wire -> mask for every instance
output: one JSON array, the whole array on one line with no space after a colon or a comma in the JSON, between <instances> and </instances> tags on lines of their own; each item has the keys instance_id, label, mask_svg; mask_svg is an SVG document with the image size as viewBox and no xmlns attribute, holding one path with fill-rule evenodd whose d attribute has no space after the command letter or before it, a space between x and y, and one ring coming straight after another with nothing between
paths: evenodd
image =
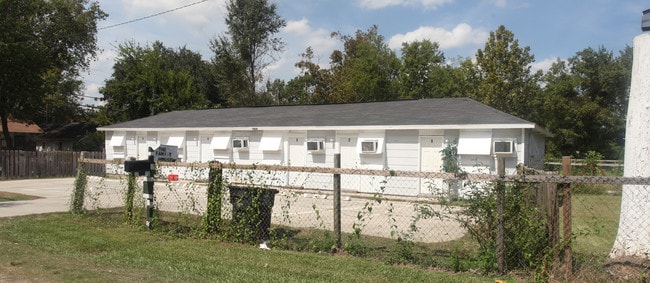
<instances>
[{"instance_id":1,"label":"wire","mask_svg":"<svg viewBox=\"0 0 650 283\"><path fill-rule=\"evenodd\" d=\"M189 7L200 4L204 2L207 2L209 0L202 0L200 1L194 2L189 4L172 9L161 12L154 14L138 18L120 23L107 26L96 29L99 30L103 30L111 28L136 22L151 18L162 15L168 13L176 11Z\"/></svg>"}]
</instances>

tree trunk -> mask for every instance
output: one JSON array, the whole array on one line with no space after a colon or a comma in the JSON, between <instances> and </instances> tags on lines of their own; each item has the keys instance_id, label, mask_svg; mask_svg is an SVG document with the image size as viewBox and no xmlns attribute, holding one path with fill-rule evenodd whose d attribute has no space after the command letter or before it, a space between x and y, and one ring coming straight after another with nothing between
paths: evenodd
<instances>
[{"instance_id":1,"label":"tree trunk","mask_svg":"<svg viewBox=\"0 0 650 283\"><path fill-rule=\"evenodd\" d=\"M646 33L634 38L634 54L626 130L624 170L624 177L650 177L650 148L647 143L650 139L650 129L648 125L650 118L650 34ZM650 256L650 185L623 185L620 218L617 236L610 254L610 258L629 257L627 256L647 258Z\"/></svg>"},{"instance_id":2,"label":"tree trunk","mask_svg":"<svg viewBox=\"0 0 650 283\"><path fill-rule=\"evenodd\" d=\"M6 149L14 149L13 139L8 129L8 117L5 113L1 113L0 116L1 123L2 129L2 133L3 133L6 145Z\"/></svg>"}]
</instances>

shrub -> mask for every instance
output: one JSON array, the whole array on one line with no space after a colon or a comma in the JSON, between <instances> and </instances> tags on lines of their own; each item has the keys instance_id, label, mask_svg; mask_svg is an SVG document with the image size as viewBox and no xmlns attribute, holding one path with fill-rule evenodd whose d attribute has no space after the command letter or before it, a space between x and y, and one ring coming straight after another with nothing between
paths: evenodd
<instances>
[{"instance_id":1,"label":"shrub","mask_svg":"<svg viewBox=\"0 0 650 283\"><path fill-rule=\"evenodd\" d=\"M534 269L541 264L545 256L549 252L547 227L544 215L534 204L531 198L530 189L527 184L515 183L505 186L503 212L501 216L497 214L497 193L496 186L484 186L480 188L474 188L468 196L466 209L460 213L459 218L462 225L467 229L469 234L476 239L479 245L479 258L484 272L491 272L497 270L497 233L499 217L503 217L504 229L504 260L506 270L521 269Z\"/></svg>"}]
</instances>

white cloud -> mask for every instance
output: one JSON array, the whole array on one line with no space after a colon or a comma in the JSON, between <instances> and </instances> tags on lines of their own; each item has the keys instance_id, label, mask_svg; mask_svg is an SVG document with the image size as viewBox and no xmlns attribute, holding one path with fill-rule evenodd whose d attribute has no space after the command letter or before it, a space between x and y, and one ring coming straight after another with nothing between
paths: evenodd
<instances>
[{"instance_id":1,"label":"white cloud","mask_svg":"<svg viewBox=\"0 0 650 283\"><path fill-rule=\"evenodd\" d=\"M359 5L364 8L371 9L379 9L391 6L420 6L425 8L434 10L443 5L447 3L451 3L455 0L359 0Z\"/></svg>"},{"instance_id":2,"label":"white cloud","mask_svg":"<svg viewBox=\"0 0 650 283\"><path fill-rule=\"evenodd\" d=\"M329 54L341 43L337 39L331 37L331 31L322 28L318 29L311 27L308 20L304 18L298 21L288 21L286 26L282 31L281 37L287 41L287 49L284 54L289 57L295 57L291 64L294 64L300 60L299 55L305 51L307 47L311 47L314 52L314 60L322 66L325 67L328 63Z\"/></svg>"},{"instance_id":3,"label":"white cloud","mask_svg":"<svg viewBox=\"0 0 650 283\"><path fill-rule=\"evenodd\" d=\"M490 33L481 28L475 29L468 24L463 23L459 24L451 30L446 30L443 28L432 27L428 26L419 28L413 31L408 32L405 34L397 34L391 37L388 42L389 47L393 49L400 49L403 42L408 42L408 43L427 39L433 42L438 42L441 49L446 49L462 47L468 45L477 45L485 43Z\"/></svg>"},{"instance_id":4,"label":"white cloud","mask_svg":"<svg viewBox=\"0 0 650 283\"><path fill-rule=\"evenodd\" d=\"M180 24L187 25L191 31L202 30L209 25L225 26L223 18L226 14L225 0L199 2L195 1L190 3L177 0L159 0L155 1L145 0L122 0L122 10L131 18L125 20L131 20L155 15L154 17L143 20L146 21L154 21L160 24ZM160 15L155 14L164 13Z\"/></svg>"},{"instance_id":5,"label":"white cloud","mask_svg":"<svg viewBox=\"0 0 650 283\"><path fill-rule=\"evenodd\" d=\"M541 70L544 72L546 72L549 70L553 63L557 62L560 59L557 57L550 57L552 58L548 58L541 61L537 61L531 64L531 71L534 72Z\"/></svg>"},{"instance_id":6,"label":"white cloud","mask_svg":"<svg viewBox=\"0 0 650 283\"><path fill-rule=\"evenodd\" d=\"M335 38L330 37L331 31L321 28L315 28L311 26L308 19L304 18L298 20L288 20L287 25L283 28L278 36L284 40L286 44L284 52L278 58L278 60L269 65L264 71L267 78L272 79L278 78L287 81L299 75L299 69L294 65L301 60L300 54L304 53L307 47L311 47L314 54L313 62L318 64L323 68L329 68L329 56L334 49L340 47L341 43Z\"/></svg>"}]
</instances>

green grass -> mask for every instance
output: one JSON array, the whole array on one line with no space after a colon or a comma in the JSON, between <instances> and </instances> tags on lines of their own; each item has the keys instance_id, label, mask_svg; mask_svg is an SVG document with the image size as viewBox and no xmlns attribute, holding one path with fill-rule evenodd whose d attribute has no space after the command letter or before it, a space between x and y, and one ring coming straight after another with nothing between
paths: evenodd
<instances>
[{"instance_id":1,"label":"green grass","mask_svg":"<svg viewBox=\"0 0 650 283\"><path fill-rule=\"evenodd\" d=\"M0 202L16 201L29 200L38 199L41 197L21 194L16 193L6 192L0 191Z\"/></svg>"},{"instance_id":2,"label":"green grass","mask_svg":"<svg viewBox=\"0 0 650 283\"><path fill-rule=\"evenodd\" d=\"M572 198L573 233L576 237L574 243L573 252L602 257L607 257L613 245L617 232L619 219L621 199L621 195L573 195Z\"/></svg>"},{"instance_id":3,"label":"green grass","mask_svg":"<svg viewBox=\"0 0 650 283\"><path fill-rule=\"evenodd\" d=\"M65 213L0 219L0 282L24 280L30 282L111 282L134 281L159 282L243 282L255 280L266 282L493 282L496 277L474 275L467 271L478 270L475 252L478 248L475 241L467 236L451 242L428 244L399 245L396 240L363 236L358 240L350 235L343 235L345 252L330 253L334 238L330 232L314 229L299 230L287 227L273 227L271 233L276 240L272 251L262 251L253 246L196 237L197 233L182 225L196 225L198 219L186 219L175 214L162 214L164 221L153 231L122 224L121 210L105 210L99 215L76 216ZM572 198L573 246L576 271L583 280L597 282L609 279L602 267L616 236L620 206L620 190L604 187L577 189ZM509 282L518 282L512 278L504 278ZM455 269L465 273L452 273Z\"/></svg>"},{"instance_id":4,"label":"green grass","mask_svg":"<svg viewBox=\"0 0 650 283\"><path fill-rule=\"evenodd\" d=\"M2 219L0 221L0 281L94 282L116 282L133 281L156 282L248 282L254 280L266 282L494 282L494 278L434 271L408 266L394 266L370 259L324 253L295 252L279 250L263 251L251 246L206 239L172 237L167 234L99 220L89 216L78 216L62 213Z\"/></svg>"}]
</instances>

